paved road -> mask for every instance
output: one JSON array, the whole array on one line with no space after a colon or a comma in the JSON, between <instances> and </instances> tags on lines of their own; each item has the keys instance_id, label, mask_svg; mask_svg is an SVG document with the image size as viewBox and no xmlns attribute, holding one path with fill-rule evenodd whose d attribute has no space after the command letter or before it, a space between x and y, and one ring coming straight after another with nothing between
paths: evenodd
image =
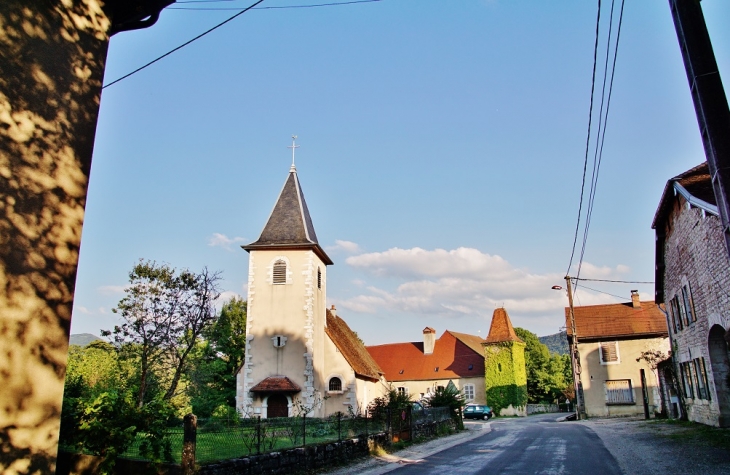
<instances>
[{"instance_id":1,"label":"paved road","mask_svg":"<svg viewBox=\"0 0 730 475\"><path fill-rule=\"evenodd\" d=\"M548 414L525 418L503 419L491 422L491 432L420 460L415 460L391 472L398 474L536 474L555 475L585 474L618 475L622 473L616 460L596 433L583 425L555 422L556 414Z\"/></svg>"}]
</instances>

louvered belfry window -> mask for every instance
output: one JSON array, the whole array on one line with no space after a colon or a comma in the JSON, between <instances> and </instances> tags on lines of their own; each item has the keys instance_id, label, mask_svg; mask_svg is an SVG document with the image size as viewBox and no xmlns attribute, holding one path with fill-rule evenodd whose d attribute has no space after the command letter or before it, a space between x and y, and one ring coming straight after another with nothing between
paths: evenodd
<instances>
[{"instance_id":1,"label":"louvered belfry window","mask_svg":"<svg viewBox=\"0 0 730 475\"><path fill-rule=\"evenodd\" d=\"M282 260L277 260L273 266L273 284L286 284L286 262Z\"/></svg>"},{"instance_id":2,"label":"louvered belfry window","mask_svg":"<svg viewBox=\"0 0 730 475\"><path fill-rule=\"evenodd\" d=\"M614 341L610 342L601 342L600 345L601 362L604 363L617 362L618 360L617 342Z\"/></svg>"}]
</instances>

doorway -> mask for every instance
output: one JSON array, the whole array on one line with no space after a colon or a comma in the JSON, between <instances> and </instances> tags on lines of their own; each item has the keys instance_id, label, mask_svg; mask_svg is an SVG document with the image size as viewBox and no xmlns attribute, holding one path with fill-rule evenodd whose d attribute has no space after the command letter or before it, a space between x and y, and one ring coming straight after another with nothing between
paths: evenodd
<instances>
[{"instance_id":1,"label":"doorway","mask_svg":"<svg viewBox=\"0 0 730 475\"><path fill-rule=\"evenodd\" d=\"M725 329L720 325L714 325L710 330L708 340L708 347L712 371L717 400L720 412L719 422L720 426L727 427L730 423L730 392L728 386L728 374L730 374L730 362L728 352L728 346L724 339Z\"/></svg>"},{"instance_id":2,"label":"doorway","mask_svg":"<svg viewBox=\"0 0 730 475\"><path fill-rule=\"evenodd\" d=\"M288 400L286 396L282 394L274 394L269 396L267 402L267 418L288 417Z\"/></svg>"}]
</instances>

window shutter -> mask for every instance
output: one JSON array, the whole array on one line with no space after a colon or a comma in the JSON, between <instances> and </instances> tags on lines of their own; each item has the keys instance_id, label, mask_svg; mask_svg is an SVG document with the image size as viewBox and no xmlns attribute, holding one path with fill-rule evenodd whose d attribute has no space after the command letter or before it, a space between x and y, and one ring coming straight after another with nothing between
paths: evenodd
<instances>
[{"instance_id":1,"label":"window shutter","mask_svg":"<svg viewBox=\"0 0 730 475\"><path fill-rule=\"evenodd\" d=\"M277 260L273 266L273 284L286 284L286 263L282 260Z\"/></svg>"},{"instance_id":2,"label":"window shutter","mask_svg":"<svg viewBox=\"0 0 730 475\"><path fill-rule=\"evenodd\" d=\"M614 362L618 361L617 348L617 344L614 340L614 342L601 342L600 344L601 358L602 362L606 363L610 362Z\"/></svg>"}]
</instances>

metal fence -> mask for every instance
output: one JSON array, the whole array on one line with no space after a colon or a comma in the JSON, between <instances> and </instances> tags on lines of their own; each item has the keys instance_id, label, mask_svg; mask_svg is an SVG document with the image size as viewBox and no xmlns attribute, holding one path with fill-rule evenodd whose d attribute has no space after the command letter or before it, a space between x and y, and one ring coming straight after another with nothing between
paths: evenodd
<instances>
[{"instance_id":1,"label":"metal fence","mask_svg":"<svg viewBox=\"0 0 730 475\"><path fill-rule=\"evenodd\" d=\"M527 404L526 409L527 414L544 413L549 413L560 412L561 408L556 404Z\"/></svg>"},{"instance_id":2,"label":"metal fence","mask_svg":"<svg viewBox=\"0 0 730 475\"><path fill-rule=\"evenodd\" d=\"M341 415L337 415L327 418L299 417L260 419L262 418L224 419L198 419L197 423L195 459L201 464L300 447L347 439L387 430L387 421L366 417L349 417ZM165 437L171 447L172 461L180 464L183 445L184 431L181 422L180 427L167 431ZM121 457L136 460L147 459L139 450L143 439L139 435L132 447L123 453Z\"/></svg>"}]
</instances>

